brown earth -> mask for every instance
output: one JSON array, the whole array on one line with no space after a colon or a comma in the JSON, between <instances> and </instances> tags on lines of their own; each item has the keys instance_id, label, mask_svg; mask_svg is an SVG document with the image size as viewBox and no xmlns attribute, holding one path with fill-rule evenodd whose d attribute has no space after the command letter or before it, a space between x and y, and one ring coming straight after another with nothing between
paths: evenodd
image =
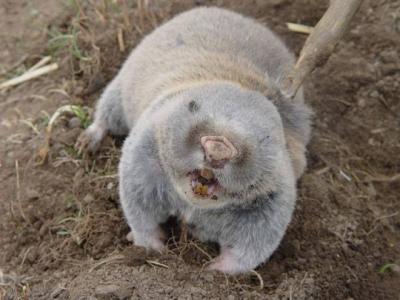
<instances>
[{"instance_id":1,"label":"brown earth","mask_svg":"<svg viewBox=\"0 0 400 300\"><path fill-rule=\"evenodd\" d=\"M47 121L59 106L74 104L91 107L108 81L113 77L129 52L150 30L179 12L198 5L211 4L229 8L258 19L278 32L297 55L306 36L287 31L285 23L291 22L314 25L325 10L328 1L297 0L241 1L226 0L204 1L100 1L2 0L0 6L0 81L20 74L45 55L51 55L60 66L57 71L0 93L0 299L281 299L400 299L400 101L400 3L396 0L366 0L356 16L351 29L324 67L315 71L305 85L308 103L315 109L313 140L308 149L309 168L299 183L298 202L293 221L280 247L269 261L257 269L257 273L232 277L203 271L203 267L217 252L215 247L179 237L176 225L172 227L175 232L169 244L169 253L161 255L147 254L140 248L130 245L125 239L128 228L122 216L118 200L116 171L121 143L109 139L95 158L81 159L71 146L82 129L77 119L67 114L56 121L52 135L50 152L44 164L38 164L37 153L43 144ZM125 49L121 49L117 41L118 32L122 32Z\"/></svg>"}]
</instances>

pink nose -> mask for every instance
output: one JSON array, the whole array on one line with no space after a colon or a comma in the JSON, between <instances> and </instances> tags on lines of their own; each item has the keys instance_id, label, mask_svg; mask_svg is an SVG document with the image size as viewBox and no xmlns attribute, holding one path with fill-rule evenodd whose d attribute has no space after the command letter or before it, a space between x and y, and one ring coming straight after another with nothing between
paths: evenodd
<instances>
[{"instance_id":1,"label":"pink nose","mask_svg":"<svg viewBox=\"0 0 400 300\"><path fill-rule=\"evenodd\" d=\"M201 143L203 147L206 157L207 161L211 163L221 163L234 158L238 155L238 152L234 145L224 136L202 136L201 139Z\"/></svg>"}]
</instances>

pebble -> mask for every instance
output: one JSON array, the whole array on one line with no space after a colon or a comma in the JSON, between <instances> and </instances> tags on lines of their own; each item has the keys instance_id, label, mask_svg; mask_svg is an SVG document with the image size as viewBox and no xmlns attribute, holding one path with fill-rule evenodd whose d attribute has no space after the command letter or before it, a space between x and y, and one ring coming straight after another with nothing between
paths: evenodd
<instances>
[{"instance_id":1,"label":"pebble","mask_svg":"<svg viewBox=\"0 0 400 300\"><path fill-rule=\"evenodd\" d=\"M398 265L393 265L391 268L391 270L392 272L400 275L400 266Z\"/></svg>"},{"instance_id":2,"label":"pebble","mask_svg":"<svg viewBox=\"0 0 400 300\"><path fill-rule=\"evenodd\" d=\"M371 96L369 97L375 98L379 98L380 97L380 93L378 91L374 90L372 91L371 91L369 95Z\"/></svg>"},{"instance_id":3,"label":"pebble","mask_svg":"<svg viewBox=\"0 0 400 300\"><path fill-rule=\"evenodd\" d=\"M396 50L385 50L381 52L380 55L381 58L384 63L393 63L397 62L398 58L398 56Z\"/></svg>"},{"instance_id":4,"label":"pebble","mask_svg":"<svg viewBox=\"0 0 400 300\"><path fill-rule=\"evenodd\" d=\"M81 132L81 129L77 128L73 128L73 129L68 130L65 132L64 132L57 137L58 142L64 145L71 145L71 146L75 144L77 138ZM64 150L64 146L63 148L62 146L60 150Z\"/></svg>"},{"instance_id":5,"label":"pebble","mask_svg":"<svg viewBox=\"0 0 400 300\"><path fill-rule=\"evenodd\" d=\"M88 194L83 198L83 202L87 204L88 204L94 201L94 196L92 194Z\"/></svg>"},{"instance_id":6,"label":"pebble","mask_svg":"<svg viewBox=\"0 0 400 300\"><path fill-rule=\"evenodd\" d=\"M204 281L209 282L214 282L215 279L213 274L211 273L204 273L202 277L203 277Z\"/></svg>"},{"instance_id":7,"label":"pebble","mask_svg":"<svg viewBox=\"0 0 400 300\"><path fill-rule=\"evenodd\" d=\"M364 108L366 105L366 100L364 98L360 98L357 102L358 106L362 108Z\"/></svg>"},{"instance_id":8,"label":"pebble","mask_svg":"<svg viewBox=\"0 0 400 300\"><path fill-rule=\"evenodd\" d=\"M81 121L78 117L75 117L71 118L68 122L68 127L71 129L76 128L80 128L82 124L81 125Z\"/></svg>"},{"instance_id":9,"label":"pebble","mask_svg":"<svg viewBox=\"0 0 400 300\"><path fill-rule=\"evenodd\" d=\"M37 248L31 248L27 254L26 255L26 261L31 264L33 264L37 259L39 255Z\"/></svg>"},{"instance_id":10,"label":"pebble","mask_svg":"<svg viewBox=\"0 0 400 300\"><path fill-rule=\"evenodd\" d=\"M111 299L121 299L119 300L128 299L131 295L131 291L129 288L123 287L114 284L110 284L108 285L100 285L95 288L95 295L96 295L98 299L102 299L106 300Z\"/></svg>"},{"instance_id":11,"label":"pebble","mask_svg":"<svg viewBox=\"0 0 400 300\"><path fill-rule=\"evenodd\" d=\"M134 248L128 247L123 253L124 257L124 261L126 265L136 267L145 265L146 263L147 254L145 249L140 247L136 247Z\"/></svg>"},{"instance_id":12,"label":"pebble","mask_svg":"<svg viewBox=\"0 0 400 300\"><path fill-rule=\"evenodd\" d=\"M37 200L40 196L39 192L33 189L28 188L26 191L26 196L28 200Z\"/></svg>"}]
</instances>

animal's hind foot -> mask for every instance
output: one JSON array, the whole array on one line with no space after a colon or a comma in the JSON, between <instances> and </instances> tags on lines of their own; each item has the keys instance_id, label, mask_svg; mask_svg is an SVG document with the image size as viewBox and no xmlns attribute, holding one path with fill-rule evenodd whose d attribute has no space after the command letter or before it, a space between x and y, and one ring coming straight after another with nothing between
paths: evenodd
<instances>
[{"instance_id":1,"label":"animal's hind foot","mask_svg":"<svg viewBox=\"0 0 400 300\"><path fill-rule=\"evenodd\" d=\"M75 148L78 152L79 156L80 155L87 153L94 153L99 149L100 145L106 134L106 129L95 122L95 123L91 124L85 131L81 133L77 140L75 144Z\"/></svg>"}]
</instances>

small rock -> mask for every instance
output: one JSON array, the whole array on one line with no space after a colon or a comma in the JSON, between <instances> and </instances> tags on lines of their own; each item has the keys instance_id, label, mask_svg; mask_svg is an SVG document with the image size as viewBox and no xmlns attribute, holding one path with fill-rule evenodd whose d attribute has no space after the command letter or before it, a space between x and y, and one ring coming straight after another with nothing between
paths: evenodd
<instances>
[{"instance_id":1,"label":"small rock","mask_svg":"<svg viewBox=\"0 0 400 300\"><path fill-rule=\"evenodd\" d=\"M67 131L60 134L56 139L59 142L64 145L70 145L70 146L74 145L77 139L77 138L81 132L81 129L77 128L73 128L73 129Z\"/></svg>"},{"instance_id":2,"label":"small rock","mask_svg":"<svg viewBox=\"0 0 400 300\"><path fill-rule=\"evenodd\" d=\"M174 280L180 282L180 281L184 281L186 282L188 280L187 275L186 273L182 273L178 272L174 274Z\"/></svg>"},{"instance_id":3,"label":"small rock","mask_svg":"<svg viewBox=\"0 0 400 300\"><path fill-rule=\"evenodd\" d=\"M351 256L352 254L350 249L347 243L345 242L343 243L341 244L343 245L341 245L343 253L347 256Z\"/></svg>"},{"instance_id":4,"label":"small rock","mask_svg":"<svg viewBox=\"0 0 400 300\"><path fill-rule=\"evenodd\" d=\"M357 102L358 106L362 108L364 108L366 105L366 100L362 98L360 98Z\"/></svg>"},{"instance_id":5,"label":"small rock","mask_svg":"<svg viewBox=\"0 0 400 300\"><path fill-rule=\"evenodd\" d=\"M92 194L88 194L83 198L83 202L87 204L88 204L94 201L94 196Z\"/></svg>"},{"instance_id":6,"label":"small rock","mask_svg":"<svg viewBox=\"0 0 400 300\"><path fill-rule=\"evenodd\" d=\"M381 69L382 75L386 76L390 76L393 75L399 71L398 63L390 63L382 66Z\"/></svg>"},{"instance_id":7,"label":"small rock","mask_svg":"<svg viewBox=\"0 0 400 300\"><path fill-rule=\"evenodd\" d=\"M374 139L373 138L369 138L368 140L368 144L372 146L376 146L376 143Z\"/></svg>"},{"instance_id":8,"label":"small rock","mask_svg":"<svg viewBox=\"0 0 400 300\"><path fill-rule=\"evenodd\" d=\"M114 185L114 183L113 182L109 182L107 185L107 189L109 190L113 189Z\"/></svg>"},{"instance_id":9,"label":"small rock","mask_svg":"<svg viewBox=\"0 0 400 300\"><path fill-rule=\"evenodd\" d=\"M134 240L133 233L131 230L126 236L126 240L129 242L133 242Z\"/></svg>"},{"instance_id":10,"label":"small rock","mask_svg":"<svg viewBox=\"0 0 400 300\"><path fill-rule=\"evenodd\" d=\"M34 228L38 231L39 231L43 224L43 221L41 220L37 220L32 224L33 228Z\"/></svg>"},{"instance_id":11,"label":"small rock","mask_svg":"<svg viewBox=\"0 0 400 300\"><path fill-rule=\"evenodd\" d=\"M97 286L95 290L95 294L98 298L99 299L121 299L119 300L128 299L131 295L131 290L128 288L112 284L108 284L110 285L103 285Z\"/></svg>"},{"instance_id":12,"label":"small rock","mask_svg":"<svg viewBox=\"0 0 400 300\"><path fill-rule=\"evenodd\" d=\"M229 295L227 299L230 300L235 300L235 299L234 295Z\"/></svg>"},{"instance_id":13,"label":"small rock","mask_svg":"<svg viewBox=\"0 0 400 300\"><path fill-rule=\"evenodd\" d=\"M27 199L32 201L33 200L37 200L40 196L39 192L33 189L28 188L26 191L26 195Z\"/></svg>"},{"instance_id":14,"label":"small rock","mask_svg":"<svg viewBox=\"0 0 400 300\"><path fill-rule=\"evenodd\" d=\"M371 91L369 95L371 96L369 97L375 98L379 98L380 97L380 93L376 90L372 90L374 91Z\"/></svg>"},{"instance_id":15,"label":"small rock","mask_svg":"<svg viewBox=\"0 0 400 300\"><path fill-rule=\"evenodd\" d=\"M391 267L391 271L396 274L400 275L400 266L396 264L392 266Z\"/></svg>"},{"instance_id":16,"label":"small rock","mask_svg":"<svg viewBox=\"0 0 400 300\"><path fill-rule=\"evenodd\" d=\"M392 63L397 62L398 58L398 56L396 50L385 50L381 52L380 55L381 58L384 63Z\"/></svg>"},{"instance_id":17,"label":"small rock","mask_svg":"<svg viewBox=\"0 0 400 300\"><path fill-rule=\"evenodd\" d=\"M42 237L46 234L48 233L50 227L48 223L44 223L41 227L39 231L39 236Z\"/></svg>"},{"instance_id":18,"label":"small rock","mask_svg":"<svg viewBox=\"0 0 400 300\"><path fill-rule=\"evenodd\" d=\"M26 255L26 261L31 264L33 264L37 259L39 255L37 248L31 248L29 252Z\"/></svg>"},{"instance_id":19,"label":"small rock","mask_svg":"<svg viewBox=\"0 0 400 300\"><path fill-rule=\"evenodd\" d=\"M203 274L203 279L207 282L214 282L215 279L213 274L208 272Z\"/></svg>"},{"instance_id":20,"label":"small rock","mask_svg":"<svg viewBox=\"0 0 400 300\"><path fill-rule=\"evenodd\" d=\"M116 285L111 284L109 285L105 285L97 286L95 290L96 297L97 296L115 296L115 295L118 291L120 287Z\"/></svg>"},{"instance_id":21,"label":"small rock","mask_svg":"<svg viewBox=\"0 0 400 300\"><path fill-rule=\"evenodd\" d=\"M81 125L81 121L78 117L75 117L71 118L68 122L68 127L72 129L75 128L80 128L82 124Z\"/></svg>"},{"instance_id":22,"label":"small rock","mask_svg":"<svg viewBox=\"0 0 400 300\"><path fill-rule=\"evenodd\" d=\"M74 89L74 94L77 95L81 95L83 93L84 89L82 86L76 86Z\"/></svg>"},{"instance_id":23,"label":"small rock","mask_svg":"<svg viewBox=\"0 0 400 300\"><path fill-rule=\"evenodd\" d=\"M381 256L380 252L376 251L372 254L373 256L373 257L377 258L381 257Z\"/></svg>"},{"instance_id":24,"label":"small rock","mask_svg":"<svg viewBox=\"0 0 400 300\"><path fill-rule=\"evenodd\" d=\"M146 260L147 254L145 248L139 247L128 247L123 251L124 259L125 264L129 266L135 266L133 267L140 266L146 264Z\"/></svg>"}]
</instances>

